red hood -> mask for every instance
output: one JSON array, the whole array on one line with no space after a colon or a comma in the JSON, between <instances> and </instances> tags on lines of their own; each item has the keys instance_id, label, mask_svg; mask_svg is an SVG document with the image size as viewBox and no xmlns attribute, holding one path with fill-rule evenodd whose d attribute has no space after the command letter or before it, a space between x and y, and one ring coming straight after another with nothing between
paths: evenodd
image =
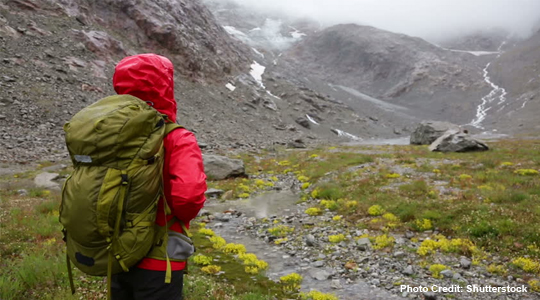
<instances>
[{"instance_id":1,"label":"red hood","mask_svg":"<svg viewBox=\"0 0 540 300\"><path fill-rule=\"evenodd\" d=\"M139 98L147 102L160 112L167 115L171 121L176 122L177 105L174 96L174 72L173 65L169 59L155 54L139 54L141 55L130 56L121 60L116 67L113 79L113 84L115 91L119 94L128 94Z\"/></svg>"}]
</instances>

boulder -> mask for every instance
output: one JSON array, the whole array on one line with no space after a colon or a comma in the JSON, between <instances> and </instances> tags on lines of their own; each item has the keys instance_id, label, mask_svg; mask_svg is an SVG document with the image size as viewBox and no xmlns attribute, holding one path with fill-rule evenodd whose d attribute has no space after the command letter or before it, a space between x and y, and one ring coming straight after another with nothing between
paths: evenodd
<instances>
[{"instance_id":1,"label":"boulder","mask_svg":"<svg viewBox=\"0 0 540 300\"><path fill-rule=\"evenodd\" d=\"M45 172L37 175L34 179L34 184L35 182L36 187L40 188L59 189L60 189L60 187L59 183L55 182L54 180L58 179L59 175L59 174L55 173L51 173Z\"/></svg>"},{"instance_id":2,"label":"boulder","mask_svg":"<svg viewBox=\"0 0 540 300\"><path fill-rule=\"evenodd\" d=\"M245 169L243 161L238 159L231 159L227 157L215 155L203 155L204 165L205 172L209 179L222 180L227 178L234 177L245 176Z\"/></svg>"},{"instance_id":3,"label":"boulder","mask_svg":"<svg viewBox=\"0 0 540 300\"><path fill-rule=\"evenodd\" d=\"M473 138L467 134L454 130L450 130L432 143L429 147L430 151L451 152L465 152L482 151L486 151L490 148L484 143Z\"/></svg>"},{"instance_id":4,"label":"boulder","mask_svg":"<svg viewBox=\"0 0 540 300\"><path fill-rule=\"evenodd\" d=\"M435 140L445 134L448 130L452 130L461 131L461 128L457 125L450 123L446 122L432 121L422 121L415 129L411 135L410 140L410 144L419 145L428 145L432 144Z\"/></svg>"},{"instance_id":5,"label":"boulder","mask_svg":"<svg viewBox=\"0 0 540 300\"><path fill-rule=\"evenodd\" d=\"M300 117L296 119L295 122L304 127L308 129L310 129L310 123L307 119L303 117Z\"/></svg>"}]
</instances>

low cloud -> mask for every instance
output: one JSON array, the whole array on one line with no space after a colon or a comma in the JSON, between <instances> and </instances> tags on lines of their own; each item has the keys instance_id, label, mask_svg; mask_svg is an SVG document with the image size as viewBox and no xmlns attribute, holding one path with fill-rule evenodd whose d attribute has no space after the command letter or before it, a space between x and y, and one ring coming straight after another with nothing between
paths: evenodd
<instances>
[{"instance_id":1,"label":"low cloud","mask_svg":"<svg viewBox=\"0 0 540 300\"><path fill-rule=\"evenodd\" d=\"M279 12L298 17L308 17L319 21L324 26L347 23L354 23L373 26L382 29L414 36L418 36L429 40L436 41L449 37L471 33L481 30L489 30L497 28L501 28L524 37L533 33L533 28L537 29L540 24L540 1L536 0L338 0L233 0L237 3L264 11Z\"/></svg>"}]
</instances>

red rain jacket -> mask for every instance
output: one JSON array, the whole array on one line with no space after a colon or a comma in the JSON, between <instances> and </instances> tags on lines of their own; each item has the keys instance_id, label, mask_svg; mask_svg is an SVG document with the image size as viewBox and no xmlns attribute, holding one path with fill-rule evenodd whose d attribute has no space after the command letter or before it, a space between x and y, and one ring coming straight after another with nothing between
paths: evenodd
<instances>
[{"instance_id":1,"label":"red rain jacket","mask_svg":"<svg viewBox=\"0 0 540 300\"><path fill-rule=\"evenodd\" d=\"M193 133L183 128L179 128L168 134L164 140L165 156L163 177L164 181L165 194L168 204L172 211L172 215L165 216L168 222L174 215L189 228L189 222L197 216L205 201L206 182L201 151ZM114 90L119 94L128 94L140 98L160 112L166 115L171 122L176 122L176 116L177 108L174 96L174 84L173 65L167 58L154 54L142 54L124 58L116 67L113 79ZM160 271L166 271L166 261L145 258L138 264L138 268ZM158 213L156 223L161 226L165 226L165 219L163 215L163 198L158 205ZM186 264L182 262L171 262L173 270L183 270ZM182 232L181 225L177 222L170 227L177 232Z\"/></svg>"}]
</instances>

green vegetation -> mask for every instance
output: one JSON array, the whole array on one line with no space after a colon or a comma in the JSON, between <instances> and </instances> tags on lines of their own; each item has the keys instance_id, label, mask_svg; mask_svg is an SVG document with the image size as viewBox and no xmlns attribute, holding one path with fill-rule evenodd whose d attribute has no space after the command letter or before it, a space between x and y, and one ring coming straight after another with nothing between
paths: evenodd
<instances>
[{"instance_id":1,"label":"green vegetation","mask_svg":"<svg viewBox=\"0 0 540 300\"><path fill-rule=\"evenodd\" d=\"M37 189L28 196L18 196L6 190L1 193L0 210L0 263L0 299L7 300L29 299L50 300L73 300L82 298L91 300L106 299L106 280L102 277L92 277L75 270L74 275L77 292L74 296L69 290L64 242L62 240L61 228L58 222L58 211L60 194ZM212 231L200 226L193 226L198 253L190 259L189 275L185 276L185 300L201 299L230 300L264 300L290 298L296 297L300 282L296 283L295 287L287 289L285 284L273 281L264 276L264 270L268 268L268 264L260 260L253 254L247 253L243 245L227 243ZM289 232L289 228L276 226L278 234Z\"/></svg>"},{"instance_id":2,"label":"green vegetation","mask_svg":"<svg viewBox=\"0 0 540 300\"><path fill-rule=\"evenodd\" d=\"M308 202L308 208L304 213L314 216L329 214L343 224L353 224L358 228L378 229L384 232L412 230L418 232L430 232L435 230L446 236L453 236L452 240L435 239L435 245L424 245L422 252L430 253L439 251L470 256L477 265L491 253L506 256L511 260L521 257L531 259L529 263L507 264L503 266L491 266L489 270L498 275L507 269L511 271L527 270L537 274L536 267L540 260L540 233L536 226L540 221L540 177L539 140L506 140L490 143L492 150L487 152L465 153L438 153L421 146L370 146L321 148L308 151L277 151L264 154L260 160L247 159L248 169L261 178L272 176L295 176L299 184L310 182L308 189L297 188L302 200ZM381 153L370 155L358 154L358 149Z\"/></svg>"},{"instance_id":3,"label":"green vegetation","mask_svg":"<svg viewBox=\"0 0 540 300\"><path fill-rule=\"evenodd\" d=\"M295 181L294 188L304 201L305 213L315 219L322 215L326 218L325 226L346 226L354 230L367 228L381 231L375 236L368 236L377 251L388 251L396 244L390 233L409 231L430 235L413 252L423 259L423 266L437 278L446 267L432 261L435 253L469 256L475 265L483 265L489 273L529 278L524 273L540 276L540 232L537 227L540 222L540 158L540 140L508 140L489 144L493 150L480 153L434 153L421 146L370 146L321 148L307 151L278 150L259 154L258 160L247 154L237 157L244 160L249 177L209 182L209 186L225 190L227 200L248 197L271 190L279 180ZM0 191L0 299L8 300L15 299L77 299L84 294L85 299L106 299L105 282L102 277L90 277L76 271L74 276L79 293L71 297L67 278L64 248L58 220L59 194L53 191L30 189L27 196L18 196L16 180L28 180L33 172L0 178L7 188ZM247 253L243 245L229 243L209 229L193 224L194 238L198 251L190 263L190 275L185 277L186 300L203 299L334 299L332 295L316 293L298 294L302 279L292 274L276 283L265 276L266 263ZM275 223L267 227L268 232L277 238L276 244L284 243L296 228ZM336 243L346 240L347 234L336 233L328 236L329 242ZM491 252L505 258L501 264L489 264ZM532 289L540 290L538 280L528 280ZM357 153L359 148L380 154L365 155Z\"/></svg>"}]
</instances>

